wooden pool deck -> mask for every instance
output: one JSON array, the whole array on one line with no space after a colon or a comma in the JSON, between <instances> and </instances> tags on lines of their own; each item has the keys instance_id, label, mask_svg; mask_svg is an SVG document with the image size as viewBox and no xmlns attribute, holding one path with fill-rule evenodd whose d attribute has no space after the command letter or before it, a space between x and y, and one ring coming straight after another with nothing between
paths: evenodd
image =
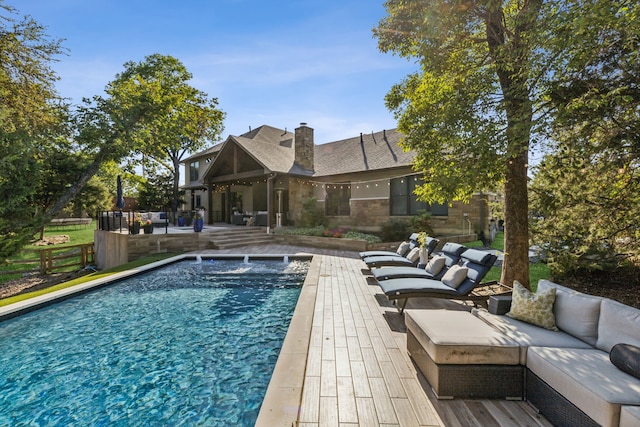
<instances>
[{"instance_id":1,"label":"wooden pool deck","mask_svg":"<svg viewBox=\"0 0 640 427\"><path fill-rule=\"evenodd\" d=\"M294 315L307 319L302 329L309 329L306 333L292 323L287 340L305 344L306 351L296 350L283 356L286 373L275 373L269 388L277 390L264 403L257 425L264 426L421 426L552 426L526 402L482 399L437 400L428 384L413 364L406 351L406 332L403 318L375 284L370 284L364 272L365 264L353 253L272 245L248 248L243 252L236 249L234 253L321 253L313 259L317 269L311 290L313 297L306 296ZM449 301L425 299L412 302L412 308L434 308L469 309L464 305Z\"/></svg>"}]
</instances>

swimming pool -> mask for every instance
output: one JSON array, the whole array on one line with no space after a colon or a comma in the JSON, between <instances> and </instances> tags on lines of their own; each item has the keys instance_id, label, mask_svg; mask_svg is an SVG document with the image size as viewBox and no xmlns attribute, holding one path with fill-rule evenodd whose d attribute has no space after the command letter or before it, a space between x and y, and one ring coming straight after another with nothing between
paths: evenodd
<instances>
[{"instance_id":1,"label":"swimming pool","mask_svg":"<svg viewBox=\"0 0 640 427\"><path fill-rule=\"evenodd\" d=\"M255 421L304 279L308 263L296 261L286 264L282 262L203 261L199 264L190 259L44 308L0 323L0 425L253 425Z\"/></svg>"}]
</instances>

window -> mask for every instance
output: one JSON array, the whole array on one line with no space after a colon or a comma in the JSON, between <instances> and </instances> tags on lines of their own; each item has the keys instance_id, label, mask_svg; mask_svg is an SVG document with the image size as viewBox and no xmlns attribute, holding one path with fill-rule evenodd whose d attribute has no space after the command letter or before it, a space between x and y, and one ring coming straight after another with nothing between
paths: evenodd
<instances>
[{"instance_id":1,"label":"window","mask_svg":"<svg viewBox=\"0 0 640 427\"><path fill-rule=\"evenodd\" d=\"M390 208L392 216L403 216L416 215L423 211L429 212L434 216L448 216L448 204L429 204L418 200L414 192L415 188L423 182L415 176L407 176L405 177L390 179Z\"/></svg>"},{"instance_id":2,"label":"window","mask_svg":"<svg viewBox=\"0 0 640 427\"><path fill-rule=\"evenodd\" d=\"M199 161L195 161L190 163L190 170L189 168L190 174L190 181L197 181L199 178Z\"/></svg>"},{"instance_id":3,"label":"window","mask_svg":"<svg viewBox=\"0 0 640 427\"><path fill-rule=\"evenodd\" d=\"M326 185L325 190L326 194L325 201L325 211L327 216L350 216L350 208L351 188L349 183L345 185Z\"/></svg>"}]
</instances>

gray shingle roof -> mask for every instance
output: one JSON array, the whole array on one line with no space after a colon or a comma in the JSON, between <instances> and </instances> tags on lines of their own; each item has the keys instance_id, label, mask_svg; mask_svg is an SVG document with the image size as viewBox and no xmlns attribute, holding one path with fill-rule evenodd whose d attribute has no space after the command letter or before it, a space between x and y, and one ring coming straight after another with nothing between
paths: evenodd
<instances>
[{"instance_id":1,"label":"gray shingle roof","mask_svg":"<svg viewBox=\"0 0 640 427\"><path fill-rule=\"evenodd\" d=\"M222 144L215 147L218 151L227 144L234 143L238 145L259 163L267 169L273 172L318 177L410 166L415 156L415 152L405 152L397 145L403 134L394 129L373 133L324 144L314 146L314 170L313 175L299 166L294 160L295 153L294 146L294 133L264 125L239 136L231 136Z\"/></svg>"},{"instance_id":2,"label":"gray shingle roof","mask_svg":"<svg viewBox=\"0 0 640 427\"><path fill-rule=\"evenodd\" d=\"M404 152L398 143L402 135L399 131L393 129L364 135L351 138L326 144L316 145L314 154L315 176L325 176L392 168L410 166L415 156L415 152Z\"/></svg>"},{"instance_id":3,"label":"gray shingle roof","mask_svg":"<svg viewBox=\"0 0 640 427\"><path fill-rule=\"evenodd\" d=\"M232 138L239 145L257 161L271 171L280 173L299 174L304 172L301 168L294 163L294 147L293 143L294 137L293 133L285 131L265 125L256 129L237 137Z\"/></svg>"}]
</instances>

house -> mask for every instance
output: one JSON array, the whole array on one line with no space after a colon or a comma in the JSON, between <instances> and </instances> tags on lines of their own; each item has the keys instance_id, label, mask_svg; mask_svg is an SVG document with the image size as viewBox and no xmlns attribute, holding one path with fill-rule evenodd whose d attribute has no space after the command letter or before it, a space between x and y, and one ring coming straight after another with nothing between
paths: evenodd
<instances>
[{"instance_id":1,"label":"house","mask_svg":"<svg viewBox=\"0 0 640 427\"><path fill-rule=\"evenodd\" d=\"M304 122L293 132L264 125L239 136L229 136L224 142L185 159L186 195L188 209L203 207L207 210L207 222L223 222L241 225L248 223L270 227L295 224L301 220L303 202L315 197L317 205L332 224L374 230L391 219L403 219L427 210L432 214L432 225L437 234L465 234L483 229L487 233L489 222L488 193L480 193L474 196L468 205L457 202L441 205L431 205L417 201L413 189L421 183L421 175L411 168L415 153L404 151L398 144L402 134L396 130L385 130L329 143L315 144L314 130Z\"/></svg>"}]
</instances>

